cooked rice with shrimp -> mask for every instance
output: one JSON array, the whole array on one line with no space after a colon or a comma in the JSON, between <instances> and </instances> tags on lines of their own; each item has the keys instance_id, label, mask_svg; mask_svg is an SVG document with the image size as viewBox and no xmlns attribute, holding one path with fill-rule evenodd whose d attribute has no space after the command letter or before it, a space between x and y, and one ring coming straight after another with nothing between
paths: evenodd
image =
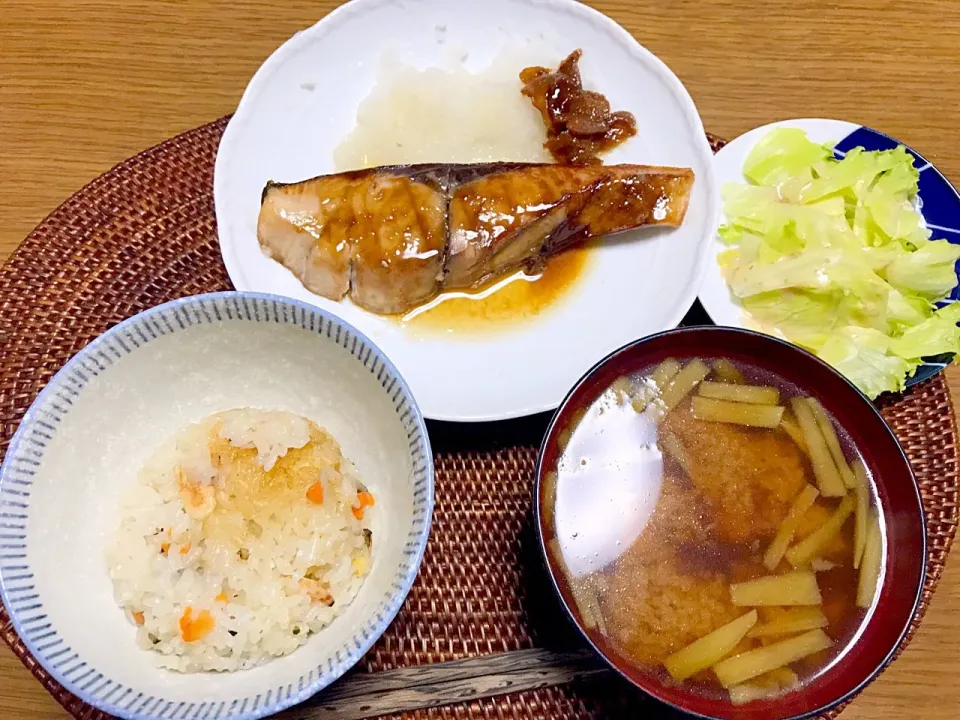
<instances>
[{"instance_id":1,"label":"cooked rice with shrimp","mask_svg":"<svg viewBox=\"0 0 960 720\"><path fill-rule=\"evenodd\" d=\"M137 645L157 653L160 665L183 672L240 670L292 652L344 611L358 592L371 566L373 495L363 485L335 439L315 423L291 413L242 409L219 413L185 429L155 452L121 502L119 528L107 554L116 600L137 627Z\"/></svg>"}]
</instances>

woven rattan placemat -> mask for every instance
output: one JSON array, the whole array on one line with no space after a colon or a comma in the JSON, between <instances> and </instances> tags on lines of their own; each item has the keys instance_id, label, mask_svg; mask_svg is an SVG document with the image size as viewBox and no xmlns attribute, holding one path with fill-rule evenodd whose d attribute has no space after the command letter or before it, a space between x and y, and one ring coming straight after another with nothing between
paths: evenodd
<instances>
[{"instance_id":1,"label":"woven rattan placemat","mask_svg":"<svg viewBox=\"0 0 960 720\"><path fill-rule=\"evenodd\" d=\"M24 412L51 375L75 352L117 322L145 308L181 296L230 288L217 245L212 190L214 159L226 118L172 139L125 162L93 181L56 210L33 231L0 272L0 451L4 451ZM561 616L543 574L531 526L532 481L538 445L547 421L543 416L483 426L431 425L431 437L436 453L436 506L432 533L420 574L400 614L360 665L361 673L534 647L580 647L579 642ZM946 382L940 375L883 406L883 413L903 445L917 474L927 514L929 561L919 621L936 585L956 529L958 510L958 465L957 430ZM415 718L594 719L638 715L641 699L620 680L610 676L412 713ZM68 693L36 663L15 634L4 609L0 607L0 634L41 682L76 718L99 719L105 716ZM651 706L652 715L664 717L666 710Z\"/></svg>"}]
</instances>

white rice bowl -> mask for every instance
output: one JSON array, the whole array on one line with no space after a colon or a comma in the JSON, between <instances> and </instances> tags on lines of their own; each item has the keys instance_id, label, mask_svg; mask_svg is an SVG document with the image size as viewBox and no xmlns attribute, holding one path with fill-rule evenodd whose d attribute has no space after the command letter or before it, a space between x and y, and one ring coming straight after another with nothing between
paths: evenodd
<instances>
[{"instance_id":1,"label":"white rice bowl","mask_svg":"<svg viewBox=\"0 0 960 720\"><path fill-rule=\"evenodd\" d=\"M156 653L161 666L185 672L240 670L292 652L343 612L356 595L370 568L373 508L358 507L358 492L366 490L335 439L315 424L293 413L240 409L213 415L184 429L155 452L121 500L119 528L107 554L116 599L137 626L137 646ZM319 504L309 499L309 490L319 488Z\"/></svg>"},{"instance_id":2,"label":"white rice bowl","mask_svg":"<svg viewBox=\"0 0 960 720\"><path fill-rule=\"evenodd\" d=\"M341 319L305 303L256 293L219 293L186 298L154 308L116 326L79 352L49 383L25 415L0 467L0 511L5 512L5 529L22 549L0 561L0 594L17 633L43 668L72 694L114 716L142 720L194 718L248 720L275 713L317 693L353 666L386 630L409 592L424 553L433 506L433 465L424 420L405 382L378 348ZM210 587L184 573L183 597L174 596L169 610L161 607L173 569L161 581L140 572L145 539L117 548L118 525L130 503L163 509L163 496L145 485L140 474L164 443L214 414L240 408L280 411L308 419L332 434L376 501L364 516L373 532L369 572L356 589L328 574L344 601L339 607L306 610L305 622L321 628L296 648L283 631L300 610L300 600L277 604L260 595L257 607L270 607L256 624L246 623L245 656L224 645L207 657L187 655L196 666L233 665L231 658L247 668L230 672L180 672L166 667L178 656L142 649L132 615L152 587L157 605L143 616L161 618L172 640L171 620L188 594L209 604ZM239 587L258 594L236 568L222 568ZM264 459L280 454L268 441ZM201 462L187 469L195 481ZM295 559L288 558L292 577L298 572ZM198 599L193 618L206 608ZM116 550L128 556L117 563Z\"/></svg>"}]
</instances>

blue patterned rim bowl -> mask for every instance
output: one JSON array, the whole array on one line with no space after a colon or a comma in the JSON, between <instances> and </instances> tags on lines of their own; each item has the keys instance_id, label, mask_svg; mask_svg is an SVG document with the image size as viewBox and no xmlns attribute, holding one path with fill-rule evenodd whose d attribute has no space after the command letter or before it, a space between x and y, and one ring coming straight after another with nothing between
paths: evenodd
<instances>
[{"instance_id":1,"label":"blue patterned rim bowl","mask_svg":"<svg viewBox=\"0 0 960 720\"><path fill-rule=\"evenodd\" d=\"M122 718L204 718L214 720L260 718L304 700L339 678L371 647L396 615L417 574L429 533L434 497L434 468L424 420L408 387L393 365L371 341L335 316L302 302L256 293L218 293L181 299L146 311L115 326L72 358L42 391L24 417L0 468L0 591L15 628L33 656L62 685L88 703ZM377 498L372 569L357 597L340 617L291 654L252 669L230 673L182 674L158 668L152 653L136 648L134 627L114 601L104 550L117 525L117 498L158 445L184 427L212 413L238 407L288 410L310 418L333 433Z\"/></svg>"},{"instance_id":2,"label":"blue patterned rim bowl","mask_svg":"<svg viewBox=\"0 0 960 720\"><path fill-rule=\"evenodd\" d=\"M814 142L833 143L835 157L839 159L855 148L871 151L891 150L901 145L911 155L919 176L915 206L934 240L944 240L960 245L960 193L930 161L909 146L877 130L847 121L822 118L800 118L774 122L751 130L726 144L713 158L719 188L727 182L743 182L742 163L756 143L774 128L783 127L803 129ZM742 308L729 291L718 265L715 261L708 264L708 271L699 292L699 300L715 324L734 327L749 327L744 321ZM952 354L926 357L914 374L906 379L907 388L940 373L953 359ZM937 304L943 305L960 301L960 260L955 267L958 283L948 298ZM728 248L716 237L710 251L714 258Z\"/></svg>"}]
</instances>

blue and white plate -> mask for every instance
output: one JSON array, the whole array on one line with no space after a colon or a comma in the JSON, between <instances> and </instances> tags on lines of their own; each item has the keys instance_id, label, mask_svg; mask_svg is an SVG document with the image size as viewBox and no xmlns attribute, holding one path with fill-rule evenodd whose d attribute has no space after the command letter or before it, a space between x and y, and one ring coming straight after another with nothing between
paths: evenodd
<instances>
[{"instance_id":1,"label":"blue and white plate","mask_svg":"<svg viewBox=\"0 0 960 720\"><path fill-rule=\"evenodd\" d=\"M718 188L729 182L744 182L742 171L743 163L753 146L772 129L782 127L803 129L815 143L833 142L837 158L856 147L869 151L888 150L903 145L914 158L914 165L920 170L918 207L934 239L946 239L952 243L960 244L960 194L934 166L918 153L902 143L878 131L849 122L825 119L796 119L772 123L749 131L729 143L715 155L714 164ZM699 296L700 301L715 324L736 327L754 327L740 304L732 295L722 275L716 258L727 247L716 237L713 242L711 260ZM939 373L950 362L951 356L929 357L906 382L909 387ZM946 302L960 301L960 287L957 287ZM958 263L958 282L960 282L960 263ZM727 220L722 216L721 224Z\"/></svg>"},{"instance_id":2,"label":"blue and white plate","mask_svg":"<svg viewBox=\"0 0 960 720\"><path fill-rule=\"evenodd\" d=\"M272 714L307 698L336 680L370 648L396 615L416 576L430 530L435 476L427 433L418 405L393 364L366 337L335 316L299 301L252 293L221 293L187 298L153 308L114 327L77 354L48 384L24 417L0 469L0 591L15 628L35 658L55 679L85 701L122 718L191 718L249 720ZM357 597L339 618L292 654L253 669L230 673L181 674L159 668L152 653L135 647L135 629L115 603L104 550L117 525L117 498L157 446L187 425L215 412L240 407L286 410L306 416L330 430L377 498L372 568Z\"/></svg>"}]
</instances>

